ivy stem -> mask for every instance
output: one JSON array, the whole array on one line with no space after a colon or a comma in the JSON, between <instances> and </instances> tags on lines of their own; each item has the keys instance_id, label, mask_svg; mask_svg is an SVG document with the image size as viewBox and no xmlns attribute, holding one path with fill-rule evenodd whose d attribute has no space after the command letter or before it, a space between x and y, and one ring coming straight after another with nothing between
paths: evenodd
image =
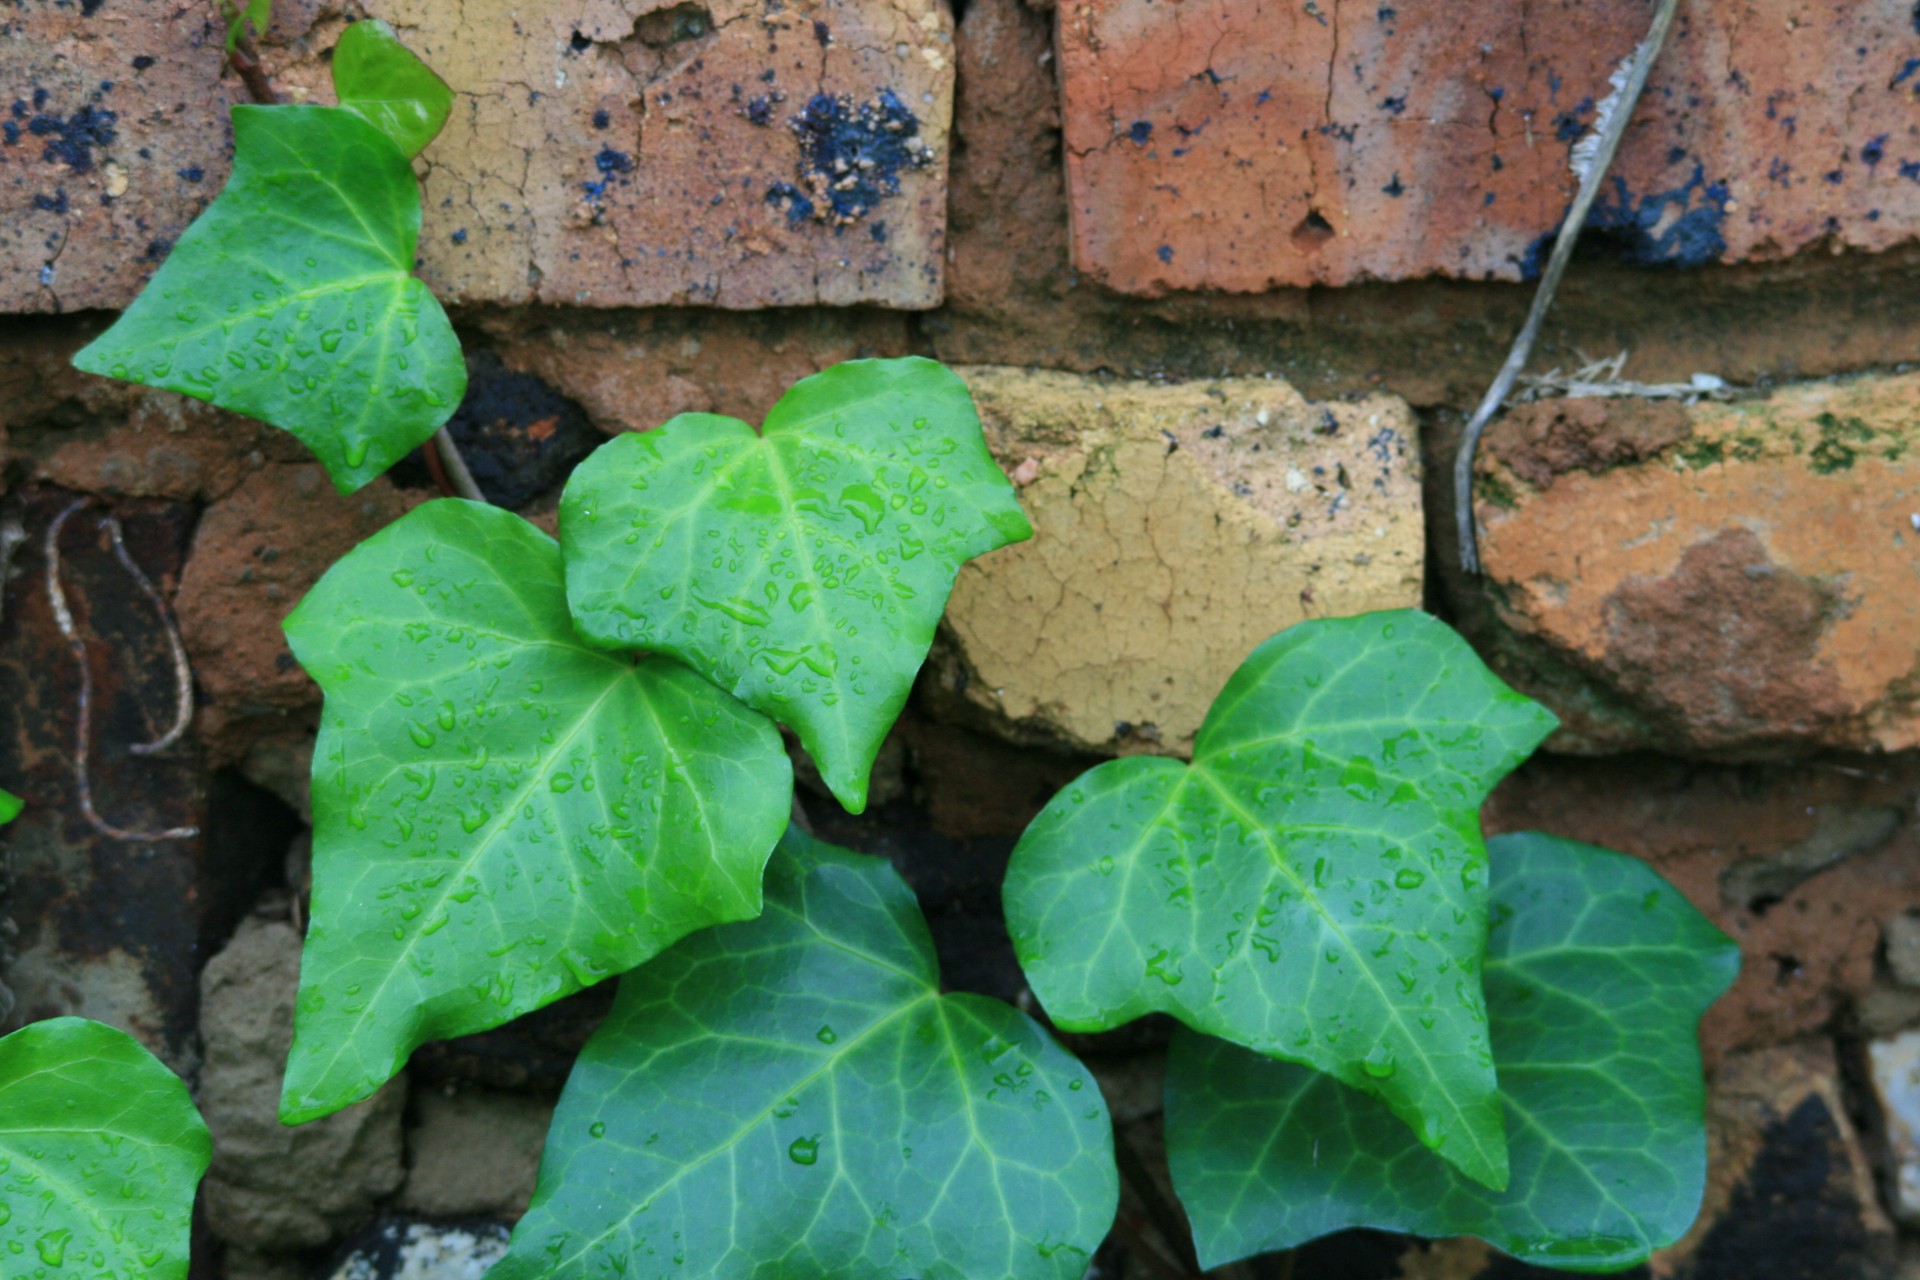
<instances>
[{"instance_id":1,"label":"ivy stem","mask_svg":"<svg viewBox=\"0 0 1920 1280\"><path fill-rule=\"evenodd\" d=\"M444 425L436 432L432 442L453 491L458 497L485 504L488 500L480 489L457 446Z\"/></svg>"},{"instance_id":2,"label":"ivy stem","mask_svg":"<svg viewBox=\"0 0 1920 1280\"><path fill-rule=\"evenodd\" d=\"M1611 103L1595 147L1581 172L1577 195L1565 218L1524 325L1496 379L1468 423L1455 460L1454 491L1460 560L1465 572L1481 573L1472 500L1472 471L1479 441L1488 423L1501 408L1530 357L1555 294L1569 264L1580 233L1626 131L1629 121L1676 17L1679 0L1661 0L1647 39L1630 55L1632 65Z\"/></svg>"}]
</instances>

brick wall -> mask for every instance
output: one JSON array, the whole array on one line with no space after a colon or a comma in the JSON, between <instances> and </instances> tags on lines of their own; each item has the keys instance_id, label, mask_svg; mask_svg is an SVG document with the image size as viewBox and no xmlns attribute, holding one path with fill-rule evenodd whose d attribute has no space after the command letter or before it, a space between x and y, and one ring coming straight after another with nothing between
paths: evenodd
<instances>
[{"instance_id":1,"label":"brick wall","mask_svg":"<svg viewBox=\"0 0 1920 1280\"><path fill-rule=\"evenodd\" d=\"M1909 0L1687 0L1533 364L1560 374L1492 427L1475 490L1488 576L1460 575L1446 481L1461 423L1503 358L1574 183L1570 163L1647 17L1643 0L1285 0L965 0L525 0L511 7L399 0L375 6L460 92L450 129L424 156L423 276L449 304L471 356L473 391L455 424L536 521L549 521L565 471L603 436L702 409L757 419L793 379L848 357L923 352L959 366L1041 537L967 569L916 698L882 760L875 814L826 833L895 856L922 893L955 984L1017 996L995 889L1011 840L1055 787L1099 755L1187 749L1201 708L1252 643L1301 618L1420 603L1459 625L1506 678L1553 707L1566 727L1488 808L1490 830L1539 826L1648 857L1744 946L1743 977L1703 1028L1714 1083L1713 1184L1703 1225L1652 1271L1684 1277L1893 1276L1909 1249L1891 1168L1920 1154L1875 1101L1920 1014L1920 491L1920 123L1920 14ZM0 12L0 396L9 579L0 624L0 771L60 797L11 829L11 1020L76 1010L132 1026L185 1071L206 1060L235 1134L255 1133L267 1096L234 1065L278 1050L233 1010L280 996L304 876L301 813L318 694L286 653L277 622L334 558L431 492L413 465L342 500L287 437L177 397L81 378L64 361L128 301L225 178L230 144L219 29L200 0L25 0ZM421 1053L409 1074L443 1106L380 1104L299 1153L236 1140L206 1275L308 1277L379 1214L511 1215L496 1186L463 1184L459 1142L514 1124L520 1165L600 997L591 992L519 1026ZM42 592L48 523L81 496L65 568L95 644L99 806L123 829L205 828L136 860L77 816L71 766L74 673ZM125 756L171 713L164 626L95 536L109 512L178 616L200 703L189 753L159 764ZM1347 1237L1302 1251L1295 1276L1517 1276L1480 1249ZM326 101L325 53L360 3L280 0L262 55L287 97ZM1131 1133L1154 1142L1151 1042L1099 1059ZM1725 383L1724 398L1644 393L1700 373ZM312 1176L338 1186L323 1212L287 1208ZM202 1013L193 976L229 939L251 959L208 970ZM186 894L191 920L141 907L138 894ZM855 144L882 158L849 181L833 161Z\"/></svg>"}]
</instances>

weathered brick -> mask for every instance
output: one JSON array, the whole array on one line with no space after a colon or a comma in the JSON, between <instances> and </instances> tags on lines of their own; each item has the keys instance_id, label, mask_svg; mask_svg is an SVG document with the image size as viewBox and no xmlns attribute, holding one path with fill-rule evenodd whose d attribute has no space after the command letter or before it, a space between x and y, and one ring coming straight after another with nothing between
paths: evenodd
<instances>
[{"instance_id":1,"label":"weathered brick","mask_svg":"<svg viewBox=\"0 0 1920 1280\"><path fill-rule=\"evenodd\" d=\"M1563 717L1562 747L1656 746L1685 753L1741 756L1823 748L1894 752L1920 746L1920 668L1911 639L1920 628L1914 549L1920 541L1920 429L1914 417L1920 378L1910 375L1791 386L1754 401L1688 407L1629 400L1560 400L1522 406L1494 425L1482 454L1476 504L1496 612L1518 643L1516 664L1570 668L1586 679L1596 697L1537 687ZM1514 679L1536 689L1528 672L1517 668Z\"/></svg>"},{"instance_id":2,"label":"weathered brick","mask_svg":"<svg viewBox=\"0 0 1920 1280\"><path fill-rule=\"evenodd\" d=\"M380 11L460 94L447 130L422 159L426 214L421 251L424 278L448 302L552 302L600 306L689 303L741 308L828 303L927 308L941 301L947 148L953 81L951 19L935 0L683 0L545 0L517 6L512 18L433 0L395 0ZM207 5L69 5L42 0L8 21L10 40L0 40L0 72L16 97L0 152L2 311L123 306L227 175L232 77L221 80L221 44ZM338 8L297 2L279 7L263 55L280 91L292 100L331 101L326 51L344 27Z\"/></svg>"},{"instance_id":3,"label":"weathered brick","mask_svg":"<svg viewBox=\"0 0 1920 1280\"><path fill-rule=\"evenodd\" d=\"M1385 396L1335 405L1312 404L1282 381L1247 380L1166 385L994 368L962 369L979 405L990 445L1017 485L1037 537L965 566L946 615L955 648L941 682L998 723L1089 749L1188 752L1208 706L1247 653L1275 633L1305 618L1419 604L1424 569L1416 427L1405 403Z\"/></svg>"},{"instance_id":4,"label":"weathered brick","mask_svg":"<svg viewBox=\"0 0 1920 1280\"><path fill-rule=\"evenodd\" d=\"M56 0L25 0L0 14L0 312L54 311L123 306L217 190L229 167L231 84L221 82L222 40L212 21L213 5L182 0L111 0L87 5Z\"/></svg>"},{"instance_id":5,"label":"weathered brick","mask_svg":"<svg viewBox=\"0 0 1920 1280\"><path fill-rule=\"evenodd\" d=\"M1061 0L1060 33L1075 262L1113 288L1143 295L1184 288L1236 291L1424 276L1519 279L1534 273L1577 185L1569 160L1610 92L1609 78L1646 32L1649 6L1637 0L1490 0L1468 5L1219 0L1200 6L1152 0ZM1685 6L1590 225L1614 234L1629 258L1686 264L1784 257L1817 242L1878 251L1920 232L1920 75L1911 4L1895 0L1812 6L1801 0L1703 0Z\"/></svg>"}]
</instances>

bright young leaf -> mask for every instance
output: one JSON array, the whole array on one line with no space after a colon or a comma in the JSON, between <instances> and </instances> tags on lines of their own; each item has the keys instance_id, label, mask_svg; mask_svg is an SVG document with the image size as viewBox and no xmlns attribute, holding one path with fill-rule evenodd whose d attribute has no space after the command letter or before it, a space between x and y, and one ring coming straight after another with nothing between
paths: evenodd
<instances>
[{"instance_id":1,"label":"bright young leaf","mask_svg":"<svg viewBox=\"0 0 1920 1280\"><path fill-rule=\"evenodd\" d=\"M531 1207L489 1280L584 1280L588 1277L891 1280L1078 1280L1113 1219L1118 1195L1107 1109L1089 1072L1022 1013L983 996L941 994L930 937L910 891L885 862L824 845L792 829L769 865L765 915L698 935L622 980L617 1005L578 1060L554 1120Z\"/></svg>"},{"instance_id":2,"label":"bright young leaf","mask_svg":"<svg viewBox=\"0 0 1920 1280\"><path fill-rule=\"evenodd\" d=\"M1489 788L1528 754L1555 724L1549 713L1501 684L1445 624L1412 611L1303 623L1262 644L1225 686L1199 733L1193 763L1139 756L1105 763L1077 780L1032 823L1014 852L1004 889L1011 936L1031 986L1057 1025L1079 1032L1107 1029L1156 1010L1259 1052L1299 1062L1378 1095L1440 1154L1489 1186L1506 1186L1506 1150L1479 978L1486 928L1486 854L1477 814Z\"/></svg>"},{"instance_id":3,"label":"bright young leaf","mask_svg":"<svg viewBox=\"0 0 1920 1280\"><path fill-rule=\"evenodd\" d=\"M0 789L0 824L10 823L17 817L24 807L24 802L21 798Z\"/></svg>"},{"instance_id":4,"label":"bright young leaf","mask_svg":"<svg viewBox=\"0 0 1920 1280\"><path fill-rule=\"evenodd\" d=\"M188 1273L190 1225L195 1191L211 1160L210 1136L183 1083L136 1041L119 1030L81 1018L65 1017L35 1023L0 1039L0 1217L0 1273L24 1277L140 1277L144 1280L184 1280Z\"/></svg>"},{"instance_id":5,"label":"bright young leaf","mask_svg":"<svg viewBox=\"0 0 1920 1280\"><path fill-rule=\"evenodd\" d=\"M794 728L843 806L861 812L873 758L910 692L963 561L1032 535L1005 478L987 451L970 394L955 374L924 358L846 362L796 384L773 409L758 436L745 422L708 414L683 414L653 432L617 436L574 471L559 513L569 598L581 633L596 644L664 653L683 661L765 714Z\"/></svg>"},{"instance_id":6,"label":"bright young leaf","mask_svg":"<svg viewBox=\"0 0 1920 1280\"><path fill-rule=\"evenodd\" d=\"M420 1043L490 1028L646 960L690 931L759 914L761 873L791 811L791 769L774 726L673 661L604 654L577 641L567 613L557 544L518 516L483 504L446 500L427 503L368 540L332 568L284 624L292 650L327 695L313 769L314 887L281 1115L291 1124L318 1117L368 1095L393 1074Z\"/></svg>"},{"instance_id":7,"label":"bright young leaf","mask_svg":"<svg viewBox=\"0 0 1920 1280\"><path fill-rule=\"evenodd\" d=\"M452 109L453 93L444 81L402 43L387 22L369 18L350 25L338 40L331 69L340 106L357 113L390 138L409 158L419 154L439 133Z\"/></svg>"},{"instance_id":8,"label":"bright young leaf","mask_svg":"<svg viewBox=\"0 0 1920 1280\"><path fill-rule=\"evenodd\" d=\"M1356 1225L1435 1236L1471 1234L1538 1265L1593 1271L1631 1267L1685 1234L1699 1208L1705 1179L1704 1093L1696 1030L1702 1014L1736 976L1739 950L1639 859L1534 833L1492 841L1493 920L1484 978L1511 1139L1513 1183L1503 1194L1477 1186L1418 1145L1379 1102L1301 1068L1182 1031L1169 1066L1167 1142L1174 1181L1193 1225L1201 1261L1208 1268Z\"/></svg>"},{"instance_id":9,"label":"bright young leaf","mask_svg":"<svg viewBox=\"0 0 1920 1280\"><path fill-rule=\"evenodd\" d=\"M73 359L82 370L180 392L287 429L313 451L343 493L358 489L433 434L453 413L465 391L466 373L457 338L436 299L411 273L422 215L418 189L408 158L359 114L338 107L234 107L235 166L225 190L180 239L146 289L108 330Z\"/></svg>"}]
</instances>

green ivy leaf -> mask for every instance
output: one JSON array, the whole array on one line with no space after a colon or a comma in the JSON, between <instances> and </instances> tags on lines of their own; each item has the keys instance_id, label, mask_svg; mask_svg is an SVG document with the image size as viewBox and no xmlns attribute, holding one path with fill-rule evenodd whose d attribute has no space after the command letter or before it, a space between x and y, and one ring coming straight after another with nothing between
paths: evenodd
<instances>
[{"instance_id":1,"label":"green ivy leaf","mask_svg":"<svg viewBox=\"0 0 1920 1280\"><path fill-rule=\"evenodd\" d=\"M0 790L0 824L10 823L17 817L24 807L24 802L21 798L3 790Z\"/></svg>"},{"instance_id":2,"label":"green ivy leaf","mask_svg":"<svg viewBox=\"0 0 1920 1280\"><path fill-rule=\"evenodd\" d=\"M1699 1208L1705 1180L1704 1091L1696 1031L1702 1012L1733 982L1739 950L1646 865L1633 857L1530 833L1492 841L1493 927L1484 977L1511 1136L1513 1189L1493 1194L1418 1147L1381 1104L1322 1076L1184 1031L1176 1041L1169 1068L1167 1142L1174 1181L1192 1221L1202 1263L1209 1268L1357 1225L1438 1237L1471 1234L1532 1263L1587 1272L1633 1267L1686 1233Z\"/></svg>"},{"instance_id":3,"label":"green ivy leaf","mask_svg":"<svg viewBox=\"0 0 1920 1280\"><path fill-rule=\"evenodd\" d=\"M1097 1085L1083 1067L1022 1013L978 995L941 995L931 940L910 891L886 863L819 843L791 830L769 866L765 916L698 935L622 981L617 1006L581 1054L554 1119L532 1204L490 1280L609 1276L805 1280L831 1275L846 1280L1078 1280L1113 1219L1118 1197L1109 1118Z\"/></svg>"},{"instance_id":4,"label":"green ivy leaf","mask_svg":"<svg viewBox=\"0 0 1920 1280\"><path fill-rule=\"evenodd\" d=\"M969 393L957 376L930 360L909 358L847 362L796 384L773 409L759 435L738 420L707 414L683 414L655 431L612 439L576 470L566 489L559 518L569 597L580 632L594 643L665 653L683 661L765 714L793 728L846 809L863 811L871 764L925 657L961 563L1032 534L1009 485L987 450Z\"/></svg>"},{"instance_id":5,"label":"green ivy leaf","mask_svg":"<svg viewBox=\"0 0 1920 1280\"><path fill-rule=\"evenodd\" d=\"M465 391L466 375L458 341L437 300L411 273L421 220L420 195L408 160L387 137L351 110L313 106L234 107L235 167L225 190L180 239L146 289L107 331L73 358L81 370L180 392L287 429L316 454L342 492L353 492L431 436L453 413Z\"/></svg>"},{"instance_id":6,"label":"green ivy leaf","mask_svg":"<svg viewBox=\"0 0 1920 1280\"><path fill-rule=\"evenodd\" d=\"M401 42L390 25L377 19L365 19L350 25L338 40L331 68L340 106L359 114L392 140L409 158L418 155L439 134L451 110L453 93L444 81Z\"/></svg>"},{"instance_id":7,"label":"green ivy leaf","mask_svg":"<svg viewBox=\"0 0 1920 1280\"><path fill-rule=\"evenodd\" d=\"M1379 1096L1441 1154L1487 1185L1506 1185L1506 1150L1478 973L1486 931L1486 854L1476 814L1489 788L1542 741L1555 723L1549 713L1501 684L1445 624L1411 611L1299 624L1261 645L1225 686L1198 735L1192 766L1166 758L1131 757L1097 766L1046 807L1015 848L1004 889L1011 936L1031 986L1057 1025L1080 1032L1107 1029L1151 1012L1169 1012L1196 1029L1323 1071Z\"/></svg>"},{"instance_id":8,"label":"green ivy leaf","mask_svg":"<svg viewBox=\"0 0 1920 1280\"><path fill-rule=\"evenodd\" d=\"M327 695L313 769L314 890L281 1114L289 1124L315 1118L373 1093L421 1042L487 1029L647 960L688 932L760 912L760 873L790 814L791 770L775 727L683 667L661 658L635 662L582 646L569 625L557 544L521 518L482 503L431 501L365 542L332 568L284 624L292 649Z\"/></svg>"},{"instance_id":9,"label":"green ivy leaf","mask_svg":"<svg viewBox=\"0 0 1920 1280\"><path fill-rule=\"evenodd\" d=\"M83 1018L65 1017L35 1023L0 1039L0 1185L0 1256L10 1259L0 1270L18 1276L144 1277L148 1280L184 1280L188 1273L190 1224L195 1191L211 1160L211 1138L182 1081L122 1031Z\"/></svg>"}]
</instances>

